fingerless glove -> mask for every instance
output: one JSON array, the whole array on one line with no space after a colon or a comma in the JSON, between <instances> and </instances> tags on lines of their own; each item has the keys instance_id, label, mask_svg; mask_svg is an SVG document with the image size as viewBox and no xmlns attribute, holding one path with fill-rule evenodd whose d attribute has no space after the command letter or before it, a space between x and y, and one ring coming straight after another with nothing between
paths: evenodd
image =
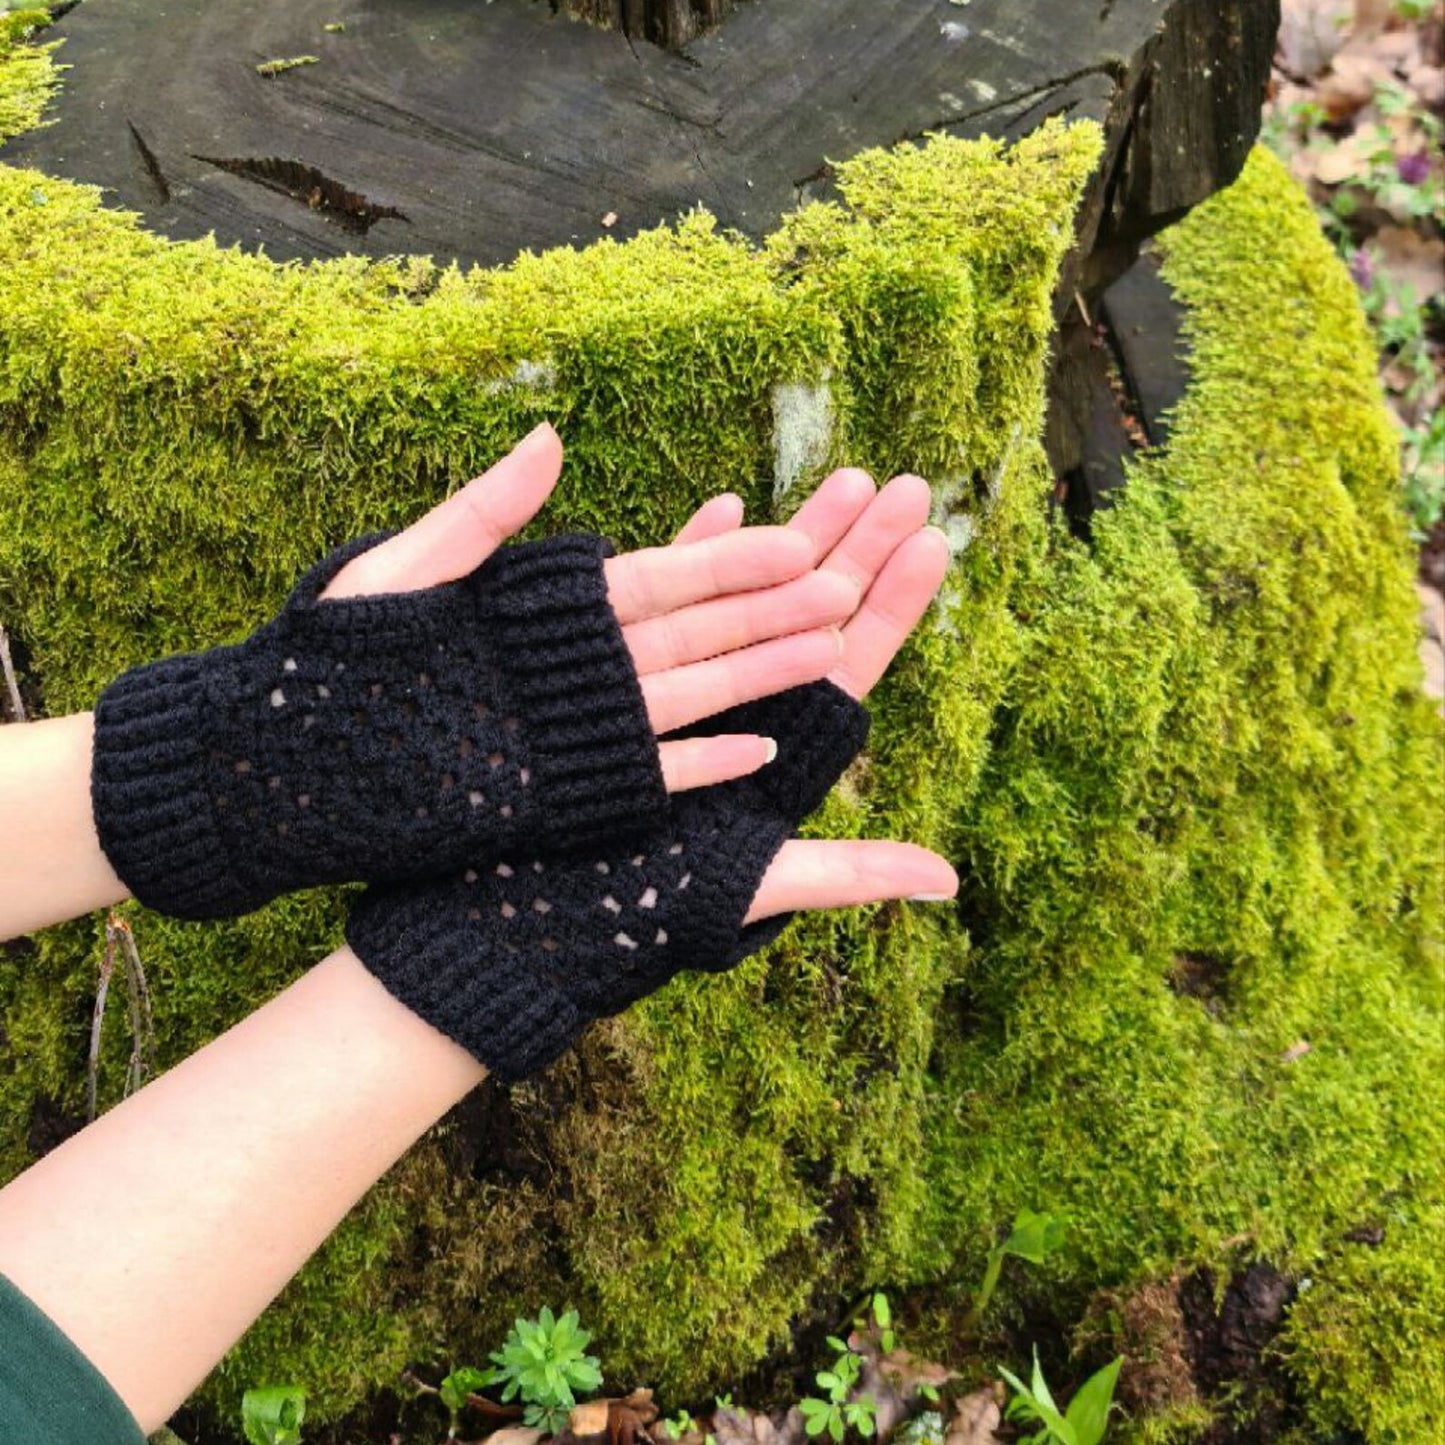
<instances>
[{"instance_id":1,"label":"fingerless glove","mask_svg":"<svg viewBox=\"0 0 1445 1445\"><path fill-rule=\"evenodd\" d=\"M391 880L439 872L464 862L583 848L654 828L666 814L666 794L641 689L605 589L603 541L582 535L506 547L462 580L408 593L322 601L318 596L346 562L385 538L375 535L341 547L305 576L278 616L242 644L174 657L129 671L106 689L96 707L91 801L101 846L122 881L146 905L182 918L218 917L246 912L289 890L333 882Z\"/></svg>"},{"instance_id":2,"label":"fingerless glove","mask_svg":"<svg viewBox=\"0 0 1445 1445\"><path fill-rule=\"evenodd\" d=\"M666 823L640 844L599 848L590 857L558 860L513 853L506 862L477 862L434 881L368 890L348 919L347 940L365 966L402 1002L461 1045L502 1080L523 1079L563 1053L590 1021L620 1012L685 968L722 972L773 940L789 922L788 915L745 926L744 919L767 869L785 841L824 797L867 739L868 714L832 684L819 683L746 706L707 723L710 731L763 733L778 740L779 754L768 767L741 780L674 796Z\"/></svg>"}]
</instances>

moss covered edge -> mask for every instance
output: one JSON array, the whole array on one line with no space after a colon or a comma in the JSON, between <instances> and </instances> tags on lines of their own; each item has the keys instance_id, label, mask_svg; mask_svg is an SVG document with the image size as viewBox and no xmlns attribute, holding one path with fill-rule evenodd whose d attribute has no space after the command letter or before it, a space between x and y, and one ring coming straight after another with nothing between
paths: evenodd
<instances>
[{"instance_id":1,"label":"moss covered edge","mask_svg":"<svg viewBox=\"0 0 1445 1445\"><path fill-rule=\"evenodd\" d=\"M921 839L968 864L966 907L812 919L727 980L681 980L548 1076L436 1132L379 1186L207 1387L225 1407L258 1378L304 1380L321 1415L340 1415L415 1361L480 1358L513 1309L579 1303L610 1369L684 1397L729 1381L855 1284L934 1285L941 1299L973 1282L995 1228L1024 1203L1070 1214L1070 1248L1001 1297L998 1336L1075 1324L1094 1301L1192 1267L1267 1258L1308 1286L1285 1331L1303 1439L1347 1424L1388 1442L1445 1408L1441 1210L1441 1029L1441 727L1421 699L1393 450L1354 293L1283 172L1257 155L1242 181L1165 238L1166 275L1188 306L1195 377L1167 456L1146 460L1088 552L1049 525L1039 436L1053 282L1098 133L1051 125L1013 148L940 139L843 166L840 205L807 207L754 249L697 215L635 239L464 274L416 258L284 267L205 243L160 242L85 187L0 167L0 615L23 642L51 712L85 706L116 669L149 655L238 636L270 611L300 569L339 537L411 518L544 416L568 441L568 470L549 526L594 525L629 543L660 540L712 491L742 490L753 517L786 510L833 461L928 474L959 549L946 604L877 697L877 741L819 827ZM283 985L336 938L337 900L316 894L216 928L134 917L155 992L161 1063L174 1062ZM0 956L0 1004L11 1058L0 1078L0 1174L25 1167L36 1120L76 1111L97 949L93 922L47 933L32 956ZM34 122L50 57L0 44L0 130L16 93ZM1379 1254L1345 1239L1364 1220L1386 1228ZM103 1080L117 1090L126 1048L112 1035Z\"/></svg>"}]
</instances>

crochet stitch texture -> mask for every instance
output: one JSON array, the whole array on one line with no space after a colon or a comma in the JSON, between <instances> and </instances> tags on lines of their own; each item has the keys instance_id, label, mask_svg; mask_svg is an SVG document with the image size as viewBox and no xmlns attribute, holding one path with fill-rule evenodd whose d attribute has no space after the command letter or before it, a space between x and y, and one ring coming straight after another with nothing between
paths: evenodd
<instances>
[{"instance_id":1,"label":"crochet stitch texture","mask_svg":"<svg viewBox=\"0 0 1445 1445\"><path fill-rule=\"evenodd\" d=\"M767 869L784 842L821 801L866 741L867 710L830 683L818 683L748 705L707 722L708 731L762 733L778 740L778 757L758 774L673 797L666 822L639 844L603 847L587 857L561 860L513 853L503 862L476 861L435 881L367 890L347 919L347 940L366 967L403 1003L457 1042L503 1080L519 1080L552 1062L595 1019L619 1013L684 969L723 971L775 939L791 915L745 926L743 921Z\"/></svg>"},{"instance_id":2,"label":"crochet stitch texture","mask_svg":"<svg viewBox=\"0 0 1445 1445\"><path fill-rule=\"evenodd\" d=\"M304 576L279 615L242 644L168 658L127 672L105 690L96 707L91 801L102 848L123 882L147 906L184 918L240 914L297 888L352 880L383 881L436 873L465 861L580 848L654 828L666 812L666 793L641 688L605 588L602 539L579 535L505 547L464 579L414 592L322 601L318 596L346 562L385 538L376 535L342 546Z\"/></svg>"}]
</instances>

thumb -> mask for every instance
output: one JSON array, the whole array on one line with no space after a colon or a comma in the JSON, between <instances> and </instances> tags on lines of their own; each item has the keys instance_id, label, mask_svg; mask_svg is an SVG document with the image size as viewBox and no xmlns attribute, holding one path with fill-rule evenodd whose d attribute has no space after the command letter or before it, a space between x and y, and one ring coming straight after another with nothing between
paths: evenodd
<instances>
[{"instance_id":1,"label":"thumb","mask_svg":"<svg viewBox=\"0 0 1445 1445\"><path fill-rule=\"evenodd\" d=\"M321 596L328 599L417 590L461 578L475 569L540 511L559 479L563 453L561 439L550 424L543 422L491 468L440 503L403 532L352 560L336 575Z\"/></svg>"}]
</instances>

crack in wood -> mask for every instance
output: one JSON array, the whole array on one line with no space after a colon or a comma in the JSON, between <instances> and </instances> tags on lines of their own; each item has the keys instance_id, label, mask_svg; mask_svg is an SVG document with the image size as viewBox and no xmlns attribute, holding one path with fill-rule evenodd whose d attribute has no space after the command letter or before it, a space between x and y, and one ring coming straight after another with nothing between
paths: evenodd
<instances>
[{"instance_id":1,"label":"crack in wood","mask_svg":"<svg viewBox=\"0 0 1445 1445\"><path fill-rule=\"evenodd\" d=\"M162 202L169 203L171 198L171 191L169 183L154 153L133 122L127 119L126 124L140 155L144 169L154 184Z\"/></svg>"},{"instance_id":2,"label":"crack in wood","mask_svg":"<svg viewBox=\"0 0 1445 1445\"><path fill-rule=\"evenodd\" d=\"M314 166L282 158L222 158L194 154L195 159L291 198L353 233L364 234L380 219L395 219L409 223L409 218L397 208L376 203L327 176Z\"/></svg>"},{"instance_id":3,"label":"crack in wood","mask_svg":"<svg viewBox=\"0 0 1445 1445\"><path fill-rule=\"evenodd\" d=\"M1023 91L974 110L942 118L896 137L894 144L920 141L932 133L948 131L984 116L1010 109L1026 110L1033 102L1085 79L1100 75L1107 76L1117 88L1122 86L1127 78L1126 67L1117 62L1109 61L1054 78ZM792 182L796 205L800 204L808 187L829 180L833 169L826 162L809 175ZM1040 117L1040 121L1056 115L1067 115L1079 105L1078 98L1063 102Z\"/></svg>"},{"instance_id":4,"label":"crack in wood","mask_svg":"<svg viewBox=\"0 0 1445 1445\"><path fill-rule=\"evenodd\" d=\"M1126 83L1128 67L1122 62L1111 60L1092 66L1083 68L1061 77L1052 78L1026 90L970 111L951 117L940 125L956 126L1020 104L1092 77L1102 75L1111 80L1116 87L1122 87Z\"/></svg>"}]
</instances>

